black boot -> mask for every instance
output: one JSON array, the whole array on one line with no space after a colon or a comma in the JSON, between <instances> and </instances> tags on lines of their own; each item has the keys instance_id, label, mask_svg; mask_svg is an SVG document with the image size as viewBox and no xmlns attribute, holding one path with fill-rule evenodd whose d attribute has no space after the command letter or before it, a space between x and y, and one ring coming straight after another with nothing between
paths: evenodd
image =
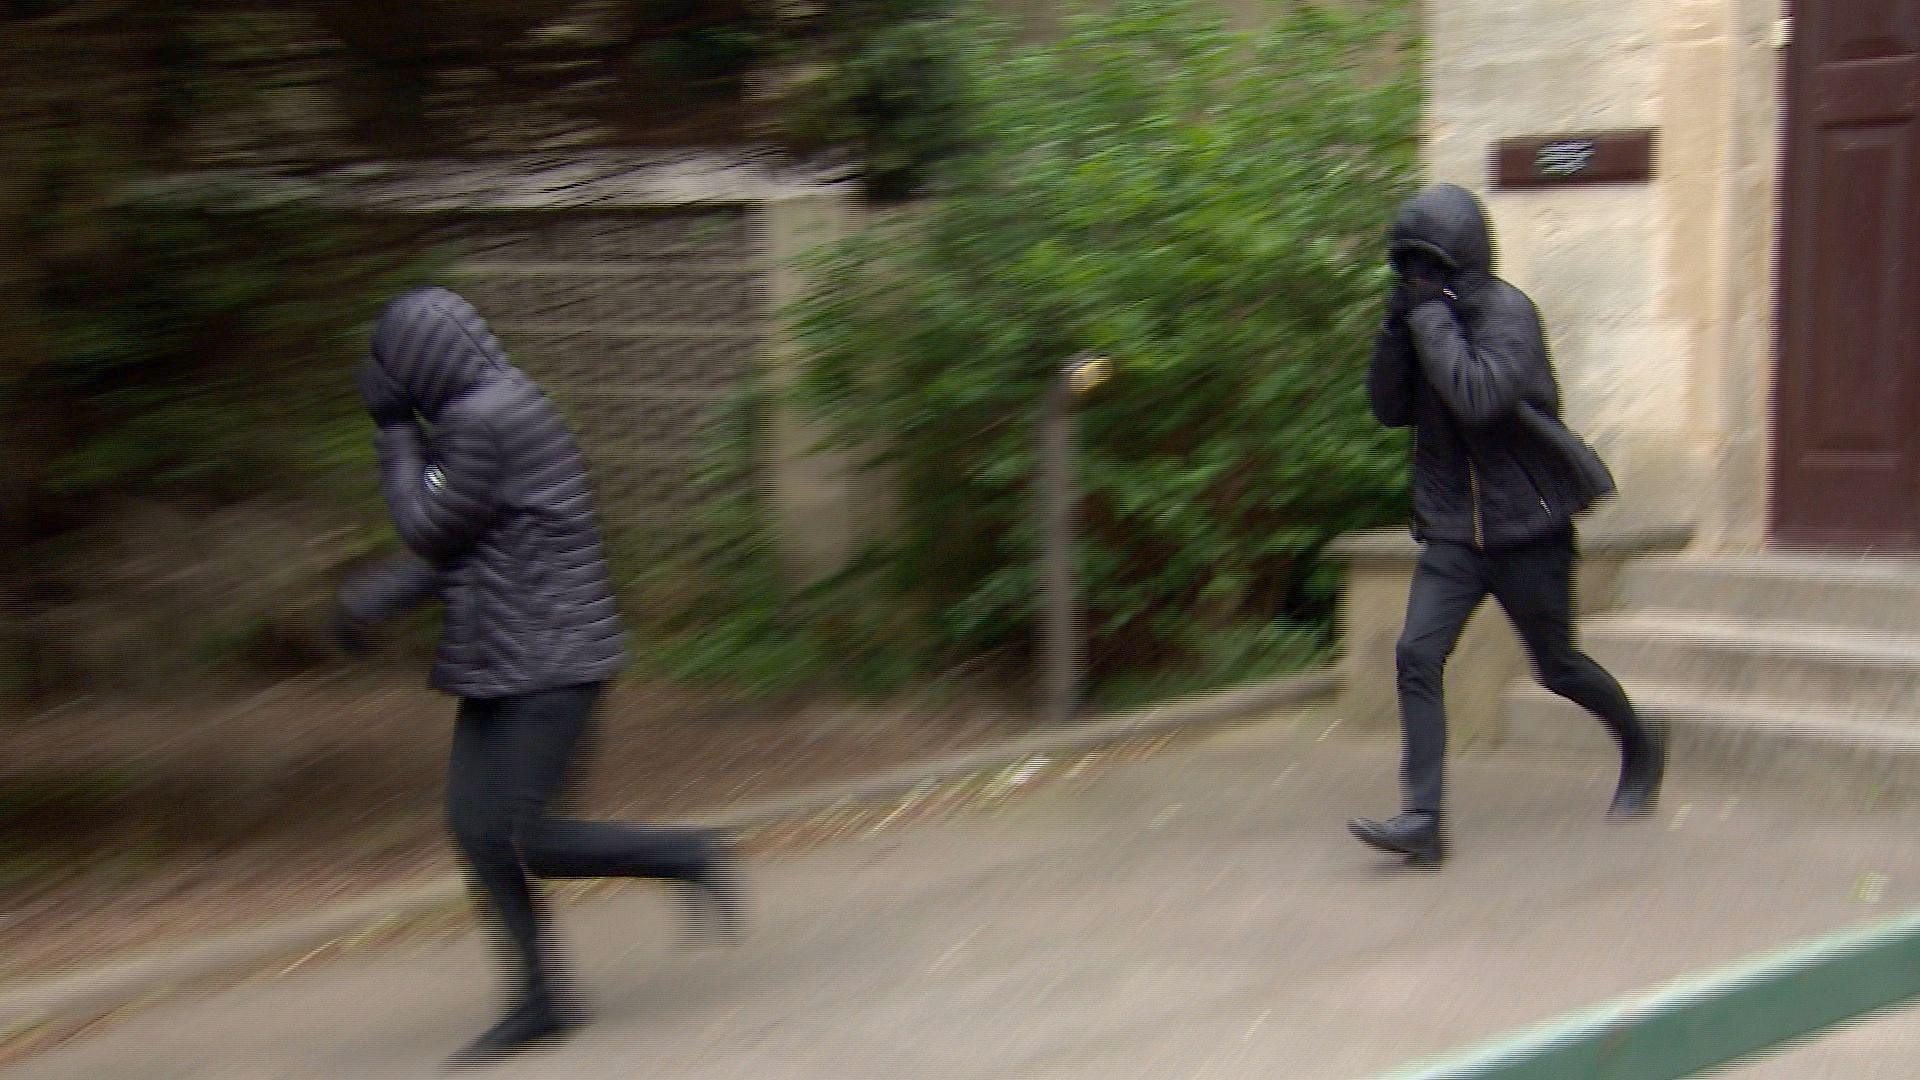
<instances>
[{"instance_id":1,"label":"black boot","mask_svg":"<svg viewBox=\"0 0 1920 1080\"><path fill-rule=\"evenodd\" d=\"M688 915L686 941L694 945L711 943L736 944L744 934L744 906L736 860L728 845L716 839L703 861L679 876L684 887Z\"/></svg>"},{"instance_id":2,"label":"black boot","mask_svg":"<svg viewBox=\"0 0 1920 1080\"><path fill-rule=\"evenodd\" d=\"M1405 812L1383 823L1362 819L1349 822L1349 829L1358 839L1380 850L1405 855L1409 866L1420 868L1437 868L1447 856L1446 840L1440 814L1427 812Z\"/></svg>"},{"instance_id":3,"label":"black boot","mask_svg":"<svg viewBox=\"0 0 1920 1080\"><path fill-rule=\"evenodd\" d=\"M1638 746L1624 753L1621 775L1608 815L1617 819L1644 817L1652 813L1656 805L1667 765L1669 733L1665 724L1643 724L1643 736Z\"/></svg>"},{"instance_id":4,"label":"black boot","mask_svg":"<svg viewBox=\"0 0 1920 1080\"><path fill-rule=\"evenodd\" d=\"M559 1006L551 993L537 993L529 995L503 1019L449 1059L450 1067L473 1067L496 1063L512 1054L559 1041L572 1033L581 1023L572 1012Z\"/></svg>"}]
</instances>

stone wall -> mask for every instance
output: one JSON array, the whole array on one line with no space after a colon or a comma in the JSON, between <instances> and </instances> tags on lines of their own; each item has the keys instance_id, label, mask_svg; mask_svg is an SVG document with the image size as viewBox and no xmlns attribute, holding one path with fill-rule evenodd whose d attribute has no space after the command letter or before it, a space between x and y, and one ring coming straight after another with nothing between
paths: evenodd
<instances>
[{"instance_id":1,"label":"stone wall","mask_svg":"<svg viewBox=\"0 0 1920 1080\"><path fill-rule=\"evenodd\" d=\"M780 175L750 161L684 153L572 160L424 163L358 182L361 202L379 212L430 215L453 260L450 284L474 302L517 362L540 382L561 408L587 454L610 544L633 557L698 542L701 507L715 492L702 484L698 467L713 438L717 411L752 378L785 383L791 354L778 313L806 287L796 262L810 247L845 235L856 226L856 201L846 186L822 175ZM844 562L867 521L853 471L843 458L815 451L817 432L789 410L776 408L766 433L761 474L790 564L801 578L830 572Z\"/></svg>"},{"instance_id":2,"label":"stone wall","mask_svg":"<svg viewBox=\"0 0 1920 1080\"><path fill-rule=\"evenodd\" d=\"M1703 542L1721 550L1757 551L1765 539L1770 485L1773 381L1776 367L1777 284L1780 207L1779 173L1783 163L1784 113L1780 51L1774 31L1785 12L1785 0L1730 0L1725 28L1726 120L1718 181L1721 195L1720 359L1714 420L1717 425L1712 514L1704 524Z\"/></svg>"},{"instance_id":3,"label":"stone wall","mask_svg":"<svg viewBox=\"0 0 1920 1080\"><path fill-rule=\"evenodd\" d=\"M1763 391L1771 372L1772 295L1767 272L1776 215L1771 179L1778 136L1774 54L1765 41L1779 0L1448 0L1427 5L1430 44L1428 158L1433 178L1460 183L1486 195L1500 236L1503 272L1535 297L1547 319L1572 423L1590 435L1615 466L1624 494L1606 514L1619 523L1701 522L1708 544L1738 544L1758 536L1765 472L1755 452L1765 446L1768 417ZM1490 147L1504 137L1639 126L1657 130L1656 175L1652 183L1507 192L1490 191Z\"/></svg>"},{"instance_id":4,"label":"stone wall","mask_svg":"<svg viewBox=\"0 0 1920 1080\"><path fill-rule=\"evenodd\" d=\"M1690 516L1689 500L1678 496L1697 489L1699 470L1687 438L1693 346L1686 323L1671 309L1669 245L1659 183L1504 193L1490 191L1489 148L1502 138L1604 128L1662 127L1660 28L1665 0L1452 0L1428 5L1430 37L1428 161L1434 176L1484 193L1496 224L1502 272L1534 297L1546 318L1567 402L1569 421L1592 437L1615 467L1626 495L1615 510L1650 517Z\"/></svg>"},{"instance_id":5,"label":"stone wall","mask_svg":"<svg viewBox=\"0 0 1920 1080\"><path fill-rule=\"evenodd\" d=\"M1461 183L1486 197L1499 234L1502 273L1533 295L1547 321L1572 423L1593 438L1619 474L1623 494L1584 527L1580 606L1589 611L1607 607L1620 560L1658 549L1753 550L1765 539L1771 419L1782 97L1774 31L1784 0L1431 0L1426 7L1429 41L1427 158L1433 179ZM1345 717L1364 726L1391 726L1395 714L1393 655L1417 551L1403 533L1346 537L1335 551L1350 563L1343 610ZM1510 137L1641 126L1657 131L1655 176L1651 183L1504 192L1491 190L1491 146ZM1470 622L1447 678L1455 738L1468 743L1502 738L1500 694L1526 671L1525 660L1501 613L1490 605Z\"/></svg>"},{"instance_id":6,"label":"stone wall","mask_svg":"<svg viewBox=\"0 0 1920 1080\"><path fill-rule=\"evenodd\" d=\"M566 414L589 457L609 531L665 540L692 527L700 493L695 471L716 410L765 359L768 329L762 269L757 265L745 211L738 206L684 210L547 212L462 216L450 224L459 258L455 286L484 313L515 360L538 379Z\"/></svg>"}]
</instances>

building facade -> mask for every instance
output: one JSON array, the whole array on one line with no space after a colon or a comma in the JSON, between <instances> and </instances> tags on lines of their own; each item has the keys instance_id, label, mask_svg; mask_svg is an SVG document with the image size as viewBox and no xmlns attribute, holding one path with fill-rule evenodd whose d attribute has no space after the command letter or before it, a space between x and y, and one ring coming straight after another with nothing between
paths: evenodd
<instances>
[{"instance_id":1,"label":"building facade","mask_svg":"<svg viewBox=\"0 0 1920 1080\"><path fill-rule=\"evenodd\" d=\"M1623 481L1614 519L1694 525L1701 550L1815 549L1860 552L1920 553L1920 0L1433 0L1426 10L1430 44L1427 155L1432 175L1485 193L1502 242L1503 272L1534 295L1548 318L1572 422L1599 442ZM1655 152L1646 181L1507 188L1497 181L1491 150L1504 139L1574 135L1599 131L1649 131Z\"/></svg>"}]
</instances>

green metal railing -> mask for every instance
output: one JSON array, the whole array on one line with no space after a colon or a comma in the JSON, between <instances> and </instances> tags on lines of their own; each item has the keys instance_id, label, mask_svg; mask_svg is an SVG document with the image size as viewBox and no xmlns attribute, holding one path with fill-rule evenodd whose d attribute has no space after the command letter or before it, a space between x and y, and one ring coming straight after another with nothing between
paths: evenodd
<instances>
[{"instance_id":1,"label":"green metal railing","mask_svg":"<svg viewBox=\"0 0 1920 1080\"><path fill-rule=\"evenodd\" d=\"M1596 1009L1437 1063L1421 1065L1393 1074L1390 1080L1669 1080L1692 1076L1746 1058L1920 996L1920 912L1883 925L1840 933L1749 963Z\"/></svg>"}]
</instances>

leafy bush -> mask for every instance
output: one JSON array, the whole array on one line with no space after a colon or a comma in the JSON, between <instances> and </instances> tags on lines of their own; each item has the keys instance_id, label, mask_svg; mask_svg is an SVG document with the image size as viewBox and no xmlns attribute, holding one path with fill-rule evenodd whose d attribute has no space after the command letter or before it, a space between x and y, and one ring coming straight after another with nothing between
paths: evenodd
<instances>
[{"instance_id":1,"label":"leafy bush","mask_svg":"<svg viewBox=\"0 0 1920 1080\"><path fill-rule=\"evenodd\" d=\"M6 358L7 401L37 402L44 470L34 477L44 498L77 504L125 492L229 501L334 477L337 465L362 463L360 419L344 383L345 361L364 350L364 327L378 301L419 274L411 259L376 241L377 231L300 193L255 189L215 178L132 186L83 208L84 222L68 218L63 207L26 230L32 250L45 254L19 316L31 349ZM354 435L351 461L340 461L342 425ZM84 251L51 252L50 248L84 244Z\"/></svg>"},{"instance_id":2,"label":"leafy bush","mask_svg":"<svg viewBox=\"0 0 1920 1080\"><path fill-rule=\"evenodd\" d=\"M831 6L814 33L797 35L789 50L808 73L787 93L784 127L790 141L805 149L842 148L858 158L870 196L894 200L921 192L931 183L940 164L956 153L967 128L952 0L855 0Z\"/></svg>"},{"instance_id":3,"label":"leafy bush","mask_svg":"<svg viewBox=\"0 0 1920 1080\"><path fill-rule=\"evenodd\" d=\"M366 427L347 376L377 303L427 272L415 227L346 212L332 191L234 169L320 151L325 103L296 93L318 79L313 24L287 5L204 6L168 2L143 5L34 4L9 16L0 52L9 91L0 152L10 166L0 184L0 461L0 550L0 696L142 682L151 673L203 677L207 663L289 662L299 650L297 617L337 561L380 536Z\"/></svg>"},{"instance_id":4,"label":"leafy bush","mask_svg":"<svg viewBox=\"0 0 1920 1080\"><path fill-rule=\"evenodd\" d=\"M716 434L702 457L700 513L687 545L656 545L639 558L616 558L615 565L639 569L622 589L638 600L634 609L644 646L637 653L651 674L679 682L722 687L751 698L772 696L826 683L860 692L883 693L895 690L926 666L925 635L916 633L897 598L876 594L861 567L828 581L798 586L780 556L776 530L761 484L768 472L760 450L769 443L767 425L774 398L765 386L750 385L731 400L715 425Z\"/></svg>"},{"instance_id":5,"label":"leafy bush","mask_svg":"<svg viewBox=\"0 0 1920 1080\"><path fill-rule=\"evenodd\" d=\"M323 521L342 559L376 534L377 511L366 425L350 387L349 364L365 350L364 329L379 302L424 274L426 263L376 224L335 211L310 194L200 178L176 182L134 181L89 192L48 191L7 224L18 261L0 367L0 449L10 466L0 485L0 539L16 556L0 585L0 602L12 610L0 652L12 656L14 690L41 693L100 675L74 638L149 615L134 610L150 589L132 554L227 560L227 582L173 611L175 636L150 641L144 654L110 662L116 674L239 659L252 664L311 647L289 636L288 623L317 583L291 571L312 562L319 538L283 555L273 576L248 576L229 535L202 538L196 550L172 536L121 539L138 506L167 505L201 516L246 502L324 507L327 512L298 515Z\"/></svg>"},{"instance_id":6,"label":"leafy bush","mask_svg":"<svg viewBox=\"0 0 1920 1080\"><path fill-rule=\"evenodd\" d=\"M1220 639L1261 626L1324 628L1336 585L1320 551L1338 533L1391 521L1403 512L1405 447L1369 417L1363 373L1388 276L1380 253L1384 226L1414 177L1419 102L1408 5L1295 5L1255 35L1227 31L1187 0L1127 0L1074 20L1063 40L1028 46L974 18L952 37L972 127L947 176L948 197L911 220L840 246L819 260L824 286L799 312L810 359L801 392L847 446L868 448L905 503L902 533L875 557L891 590L926 602L925 631L939 647L970 655L1027 645L1037 611L1033 420L1045 380L1063 358L1089 347L1117 358L1119 377L1082 409L1080 474L1084 483L1082 570L1097 669L1108 673L1204 662Z\"/></svg>"}]
</instances>

